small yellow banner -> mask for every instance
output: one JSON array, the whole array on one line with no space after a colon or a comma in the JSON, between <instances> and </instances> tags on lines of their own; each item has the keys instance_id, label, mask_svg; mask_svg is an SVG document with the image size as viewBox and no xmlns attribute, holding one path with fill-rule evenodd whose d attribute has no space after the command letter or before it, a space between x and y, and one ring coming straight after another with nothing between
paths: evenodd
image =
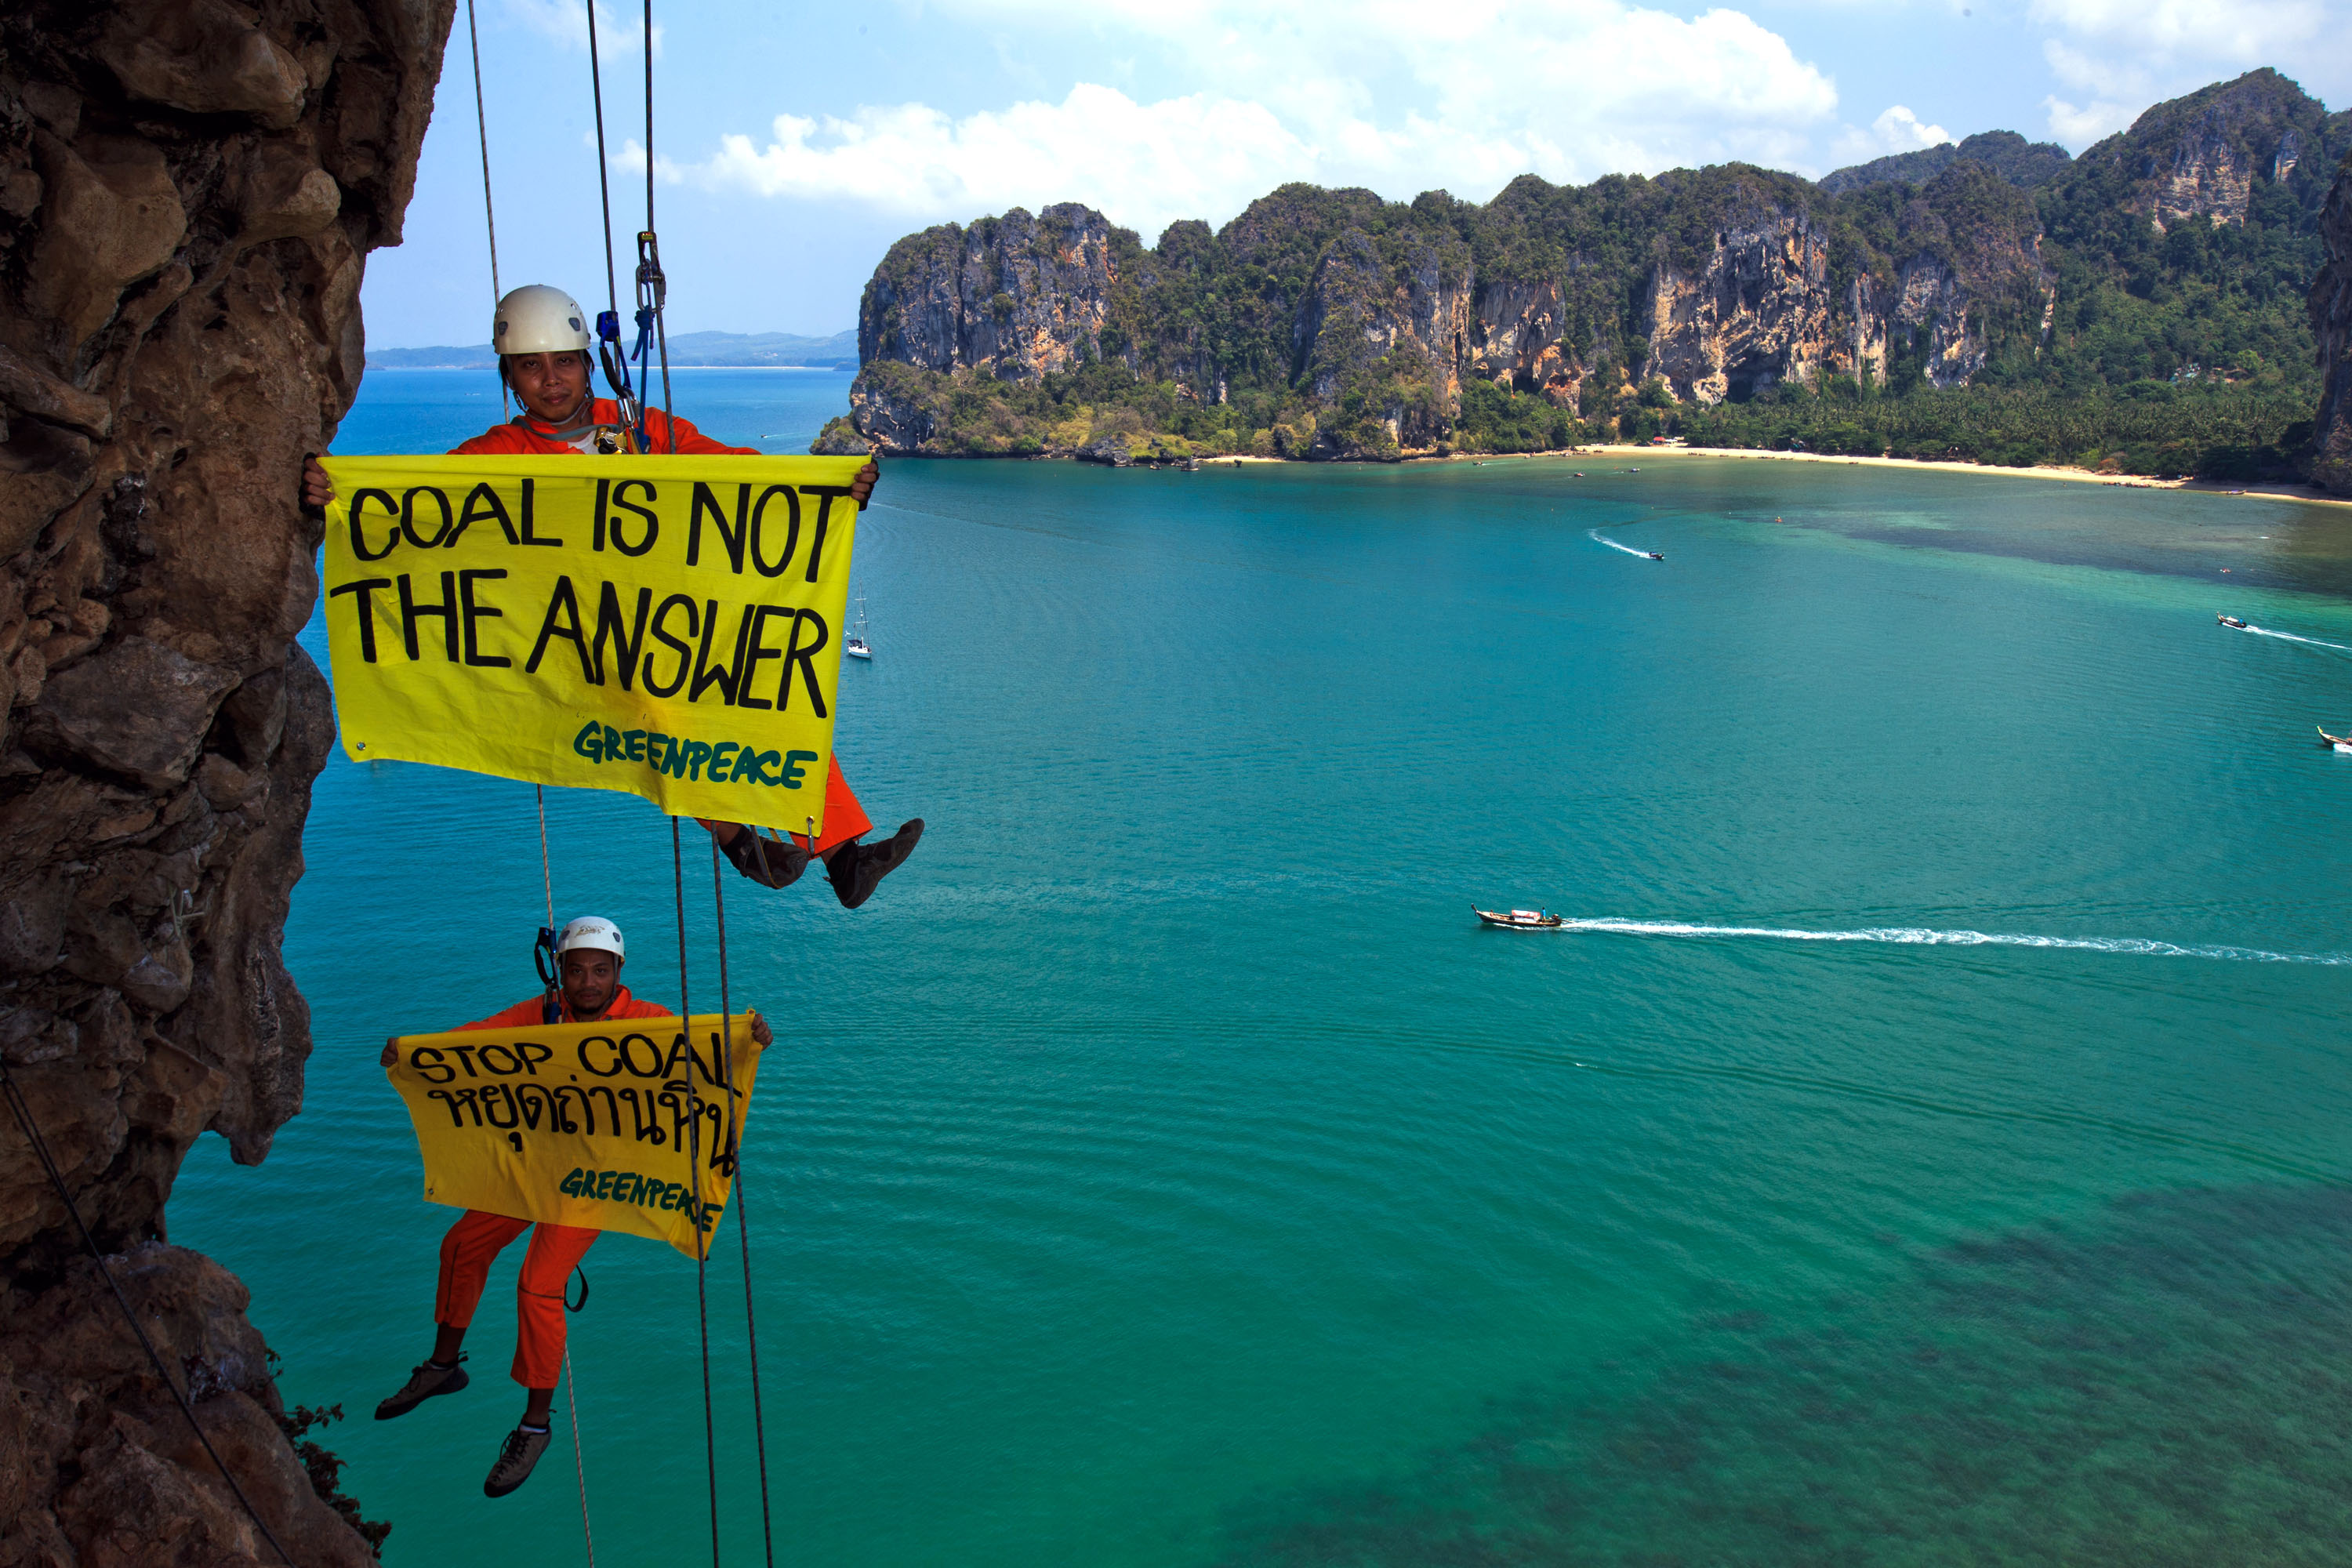
<instances>
[{"instance_id":1,"label":"small yellow banner","mask_svg":"<svg viewBox=\"0 0 2352 1568\"><path fill-rule=\"evenodd\" d=\"M410 1112L424 1164L425 1200L514 1217L654 1237L697 1257L724 1214L761 1055L747 1015L698 1015L689 1021L668 1016L409 1036L392 1040L399 1058L386 1076Z\"/></svg>"},{"instance_id":2,"label":"small yellow banner","mask_svg":"<svg viewBox=\"0 0 2352 1568\"><path fill-rule=\"evenodd\" d=\"M413 760L544 784L635 792L670 813L821 830L845 605L858 510L848 489L864 458L662 456L325 458L339 499L328 508L324 590L334 686L344 747L353 760Z\"/></svg>"}]
</instances>

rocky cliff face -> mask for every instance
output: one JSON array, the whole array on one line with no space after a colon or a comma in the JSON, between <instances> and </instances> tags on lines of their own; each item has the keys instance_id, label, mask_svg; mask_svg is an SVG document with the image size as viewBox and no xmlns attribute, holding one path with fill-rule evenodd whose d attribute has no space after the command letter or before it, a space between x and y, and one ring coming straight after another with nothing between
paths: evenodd
<instances>
[{"instance_id":1,"label":"rocky cliff face","mask_svg":"<svg viewBox=\"0 0 2352 1568\"><path fill-rule=\"evenodd\" d=\"M2157 108L2078 160L2007 132L1844 170L1822 185L1743 164L1602 179L1577 188L1523 175L1482 205L1433 191L1403 205L1361 191L1283 186L1217 230L1181 222L1151 247L1085 208L1062 206L917 234L895 246L867 289L852 415L829 426L819 448L953 455L1099 454L1119 459L1238 451L1321 458L1392 458L1465 439L1519 451L1665 417L1632 414L1637 397L1700 405L1766 395L1785 403L1840 377L1894 388L2037 385L2078 390L2188 377L2272 385L2303 348L2296 292L2317 258L2321 175L2352 142L2352 113L2332 114L2276 71L2259 70Z\"/></svg>"},{"instance_id":2,"label":"rocky cliff face","mask_svg":"<svg viewBox=\"0 0 2352 1568\"><path fill-rule=\"evenodd\" d=\"M1664 262L1653 268L1639 317L1650 346L1643 370L1668 381L1678 398L1713 404L1733 395L1745 397L1783 380L1808 381L1823 363L1853 370L1854 351L1852 300L1841 300L1829 284L1827 236L1807 215L1767 208L1741 214L1717 234L1701 267L1689 273ZM1872 335L1875 370L1884 373L1884 331L1873 313L1862 312L1859 321L1882 328Z\"/></svg>"},{"instance_id":3,"label":"rocky cliff face","mask_svg":"<svg viewBox=\"0 0 2352 1568\"><path fill-rule=\"evenodd\" d=\"M858 335L860 362L888 358L936 372L971 370L1009 379L1031 378L1098 356L1114 291L1122 281L1121 261L1131 260L1134 247L1098 212L1065 203L1034 216L1020 209L963 227L941 225L898 243L869 281L861 303Z\"/></svg>"},{"instance_id":4,"label":"rocky cliff face","mask_svg":"<svg viewBox=\"0 0 2352 1568\"><path fill-rule=\"evenodd\" d=\"M2352 157L2339 166L2324 211L2321 227L2327 258L2311 288L2308 309L2317 340L2324 384L2315 418L2315 450L2309 475L2315 485L2342 493L2352 493Z\"/></svg>"},{"instance_id":5,"label":"rocky cliff face","mask_svg":"<svg viewBox=\"0 0 2352 1568\"><path fill-rule=\"evenodd\" d=\"M1865 197L1887 242L1872 243L1803 181L1736 167L1562 188L1526 176L1485 208L1432 192L1403 206L1362 193L1288 186L1255 204L1222 232L1180 223L1152 249L1089 210L1069 205L925 231L896 245L866 290L851 419L828 430L825 449L955 454L1090 451L1111 437L1139 457L1142 426L1114 429L1072 387L1103 365L1164 388L1161 430L1245 392L1278 399L1261 419L1270 452L1318 458L1391 457L1435 448L1452 437L1468 384L1539 395L1565 414L1606 407L1653 375L1685 403L1742 399L1827 373L1884 379L1900 363L1937 385L1963 385L1985 368L2000 333L2034 342L2054 297L2032 197L1980 161L1960 160L1926 184ZM1035 398L1007 390L1045 386L1065 416L1056 421Z\"/></svg>"},{"instance_id":6,"label":"rocky cliff face","mask_svg":"<svg viewBox=\"0 0 2352 1568\"><path fill-rule=\"evenodd\" d=\"M366 1545L319 1501L271 1420L278 1400L236 1283L198 1257L161 1245L164 1205L185 1150L207 1130L252 1163L300 1104L309 1015L278 955L310 790L332 729L324 679L292 640L312 609L314 530L295 510L294 479L303 453L323 448L355 393L363 360L357 295L365 251L397 240L452 12L448 0L128 0L110 6L30 0L0 17L0 1049L102 1247L121 1252L146 1321L254 1499L308 1563L365 1562ZM270 1556L194 1446L79 1250L60 1203L11 1121L0 1149L0 1563L243 1563Z\"/></svg>"},{"instance_id":7,"label":"rocky cliff face","mask_svg":"<svg viewBox=\"0 0 2352 1568\"><path fill-rule=\"evenodd\" d=\"M1293 348L1302 386L1336 417L1317 426L1313 456L1353 458L1370 449L1429 448L1444 437L1458 404L1465 348L1472 334L1474 279L1469 247L1449 230L1411 226L1379 240L1360 229L1346 230L1324 251L1294 327Z\"/></svg>"},{"instance_id":8,"label":"rocky cliff face","mask_svg":"<svg viewBox=\"0 0 2352 1568\"><path fill-rule=\"evenodd\" d=\"M2284 184L2305 157L2320 157L2328 168L2352 132L2352 114L2331 114L2276 70L2263 68L2149 109L2131 128L2087 150L2080 162L2087 174L2110 173L2129 187L2123 205L2147 216L2158 230L2199 219L2215 225L2244 223L2256 184Z\"/></svg>"}]
</instances>

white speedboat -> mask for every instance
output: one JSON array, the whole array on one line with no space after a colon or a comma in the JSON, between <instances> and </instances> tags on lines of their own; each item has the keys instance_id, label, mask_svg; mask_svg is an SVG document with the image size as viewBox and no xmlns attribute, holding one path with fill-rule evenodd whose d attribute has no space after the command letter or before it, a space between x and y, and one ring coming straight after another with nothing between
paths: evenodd
<instances>
[{"instance_id":1,"label":"white speedboat","mask_svg":"<svg viewBox=\"0 0 2352 1568\"><path fill-rule=\"evenodd\" d=\"M1474 905L1474 911L1485 925L1507 929L1557 929L1564 923L1564 918L1543 910L1516 909L1507 911L1493 911L1477 909Z\"/></svg>"}]
</instances>

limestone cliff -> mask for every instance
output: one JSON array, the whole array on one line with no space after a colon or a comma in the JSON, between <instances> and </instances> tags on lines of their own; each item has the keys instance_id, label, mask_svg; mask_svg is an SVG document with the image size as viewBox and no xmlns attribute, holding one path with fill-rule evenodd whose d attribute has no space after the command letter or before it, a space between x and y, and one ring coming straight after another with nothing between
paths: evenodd
<instances>
[{"instance_id":1,"label":"limestone cliff","mask_svg":"<svg viewBox=\"0 0 2352 1568\"><path fill-rule=\"evenodd\" d=\"M2191 219L2216 225L2244 223L2256 184L2284 185L2305 159L2317 159L2322 170L2332 168L2352 132L2352 114L2331 114L2280 73L2265 68L2158 105L2144 113L2130 129L2091 147L2077 163L2086 177L2110 179L2122 188L2122 205L2147 217L2158 231Z\"/></svg>"},{"instance_id":2,"label":"limestone cliff","mask_svg":"<svg viewBox=\"0 0 2352 1568\"><path fill-rule=\"evenodd\" d=\"M824 447L942 455L1049 452L1148 457L1147 422L1165 430L1247 388L1289 400L1265 415L1268 452L1301 458L1391 458L1447 443L1473 384L1540 395L1565 412L1605 405L1654 376L1680 401L1710 404L1830 374L1885 379L1899 361L1938 385L1964 384L1985 366L2000 331L2033 338L2053 296L2032 200L1980 164L1968 162L1903 195L1886 215L1894 245L1870 247L1801 180L1738 167L1601 183L1580 191L1523 176L1485 208L1434 191L1404 206L1363 193L1285 186L1213 235L1200 223L1174 225L1152 249L1087 208L1066 205L924 231L895 245L867 287L860 319L861 366L849 420L828 430ZM1147 421L1131 407L1039 421L1017 388L1066 390L1100 365L1164 388L1168 406Z\"/></svg>"},{"instance_id":3,"label":"limestone cliff","mask_svg":"<svg viewBox=\"0 0 2352 1568\"><path fill-rule=\"evenodd\" d=\"M272 1420L278 1399L239 1286L205 1259L161 1244L166 1199L187 1147L210 1130L249 1164L300 1104L310 1019L278 952L310 786L331 737L326 684L293 641L315 602L314 531L294 505L301 455L323 448L355 394L363 361L358 291L365 252L397 240L453 8L448 0L20 1L0 17L0 1047L103 1247L118 1252L142 1315L255 1501L306 1563L365 1562L368 1547L318 1500ZM241 1563L269 1560L130 1338L13 1121L0 1121L0 1563Z\"/></svg>"},{"instance_id":4,"label":"limestone cliff","mask_svg":"<svg viewBox=\"0 0 2352 1568\"><path fill-rule=\"evenodd\" d=\"M851 414L827 426L819 448L979 456L1066 453L1129 462L1237 452L1313 458L1393 458L1468 441L1488 450L1531 450L1591 435L1657 430L1675 406L1985 385L2087 391L2141 382L2279 385L2309 353L2299 295L2316 261L2324 172L2352 141L2352 114L2334 114L2276 71L2259 70L2155 108L2078 160L2007 132L1844 170L1823 184L1737 163L1565 186L1522 175L1482 205L1432 191L1405 205L1362 191L1286 185L1258 200L1220 230L1180 222L1151 247L1088 209L1066 205L925 231L895 245L866 289Z\"/></svg>"},{"instance_id":5,"label":"limestone cliff","mask_svg":"<svg viewBox=\"0 0 2352 1568\"><path fill-rule=\"evenodd\" d=\"M2311 289L2308 306L2317 343L2323 383L2315 420L2315 449L2309 475L2315 485L2342 493L2352 493L2352 155L2338 166L2323 214L2322 229L2327 258Z\"/></svg>"}]
</instances>

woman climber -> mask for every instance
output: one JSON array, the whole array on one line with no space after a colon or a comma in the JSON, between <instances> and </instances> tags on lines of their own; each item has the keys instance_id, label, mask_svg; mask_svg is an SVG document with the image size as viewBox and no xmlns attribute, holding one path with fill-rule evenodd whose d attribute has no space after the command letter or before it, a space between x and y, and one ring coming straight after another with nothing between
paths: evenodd
<instances>
[{"instance_id":1,"label":"woman climber","mask_svg":"<svg viewBox=\"0 0 2352 1568\"><path fill-rule=\"evenodd\" d=\"M518 1338L510 1375L528 1391L523 1418L506 1438L484 1485L487 1496L501 1497L523 1484L551 1441L550 1418L552 1394L562 1373L566 1339L564 1289L572 1271L600 1233L594 1230L467 1210L442 1239L435 1308L436 1337L433 1352L398 1392L378 1405L375 1418L385 1421L405 1414L428 1398L459 1392L468 1384L461 1347L496 1255L528 1228L533 1232L517 1280ZM570 921L556 939L562 1023L675 1016L668 1008L635 998L619 979L625 955L622 932L608 920L588 915ZM460 1029L522 1028L548 1022L544 993ZM773 1042L770 1026L754 1013L751 1036L762 1049ZM387 1043L380 1060L387 1068L398 1065L397 1047Z\"/></svg>"},{"instance_id":2,"label":"woman climber","mask_svg":"<svg viewBox=\"0 0 2352 1568\"><path fill-rule=\"evenodd\" d=\"M635 449L639 434L629 427L616 401L593 397L589 375L593 348L586 312L563 291L546 285L528 285L509 292L496 306L493 334L500 377L525 412L451 449L457 455L606 455ZM869 844L861 839L873 827L835 760L828 766L823 828L814 841L804 833L767 839L744 824L699 819L740 873L773 889L790 885L814 858L823 861L840 903L854 910L866 900L880 880L911 855L925 827L921 818L908 820L890 838ZM658 409L646 408L641 416L645 451L655 453L761 455L756 448L723 445ZM301 498L306 505L321 509L335 498L331 479L313 458L305 458ZM869 460L852 480L851 496L862 510L879 478L878 467Z\"/></svg>"}]
</instances>

